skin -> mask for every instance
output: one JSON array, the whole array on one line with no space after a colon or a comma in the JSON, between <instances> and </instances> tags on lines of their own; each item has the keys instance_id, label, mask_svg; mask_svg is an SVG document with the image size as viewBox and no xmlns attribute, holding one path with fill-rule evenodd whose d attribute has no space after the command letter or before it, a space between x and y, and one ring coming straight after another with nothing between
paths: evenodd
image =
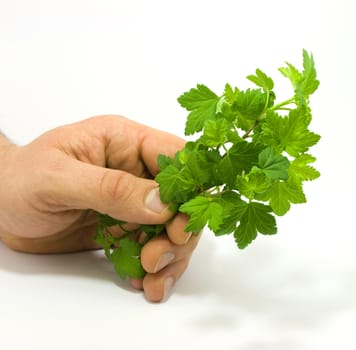
<instances>
[{"instance_id":1,"label":"skin","mask_svg":"<svg viewBox=\"0 0 356 350\"><path fill-rule=\"evenodd\" d=\"M167 223L165 233L152 239L143 247L141 257L142 264L147 273L143 280L130 280L134 288L143 290L147 299L156 302L165 299L169 291L186 269L192 254L199 240L199 236L187 234L184 230L188 218L181 214L175 215L159 199L158 185L152 178L158 173L157 154L172 156L184 146L184 140L170 134L153 129L120 116L109 115L90 118L77 123L63 126L49 131L25 146L16 146L0 134L0 158L2 166L0 174L0 238L8 247L21 252L46 254L73 252L98 248L93 239L97 222L95 211L107 214L117 219L127 221L130 225ZM116 229L113 234L118 236L123 233Z\"/></svg>"}]
</instances>

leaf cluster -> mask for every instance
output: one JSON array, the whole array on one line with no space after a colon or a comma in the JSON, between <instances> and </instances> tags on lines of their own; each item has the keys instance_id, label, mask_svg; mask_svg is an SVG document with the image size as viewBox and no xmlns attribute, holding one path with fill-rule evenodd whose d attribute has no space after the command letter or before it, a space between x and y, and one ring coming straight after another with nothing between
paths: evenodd
<instances>
[{"instance_id":1,"label":"leaf cluster","mask_svg":"<svg viewBox=\"0 0 356 350\"><path fill-rule=\"evenodd\" d=\"M309 99L319 86L313 56L303 49L303 69L299 70L288 62L279 71L290 80L292 88L291 97L285 101L277 102L273 79L260 69L256 69L255 73L246 77L255 86L244 91L227 83L220 96L201 83L178 97L179 104L188 111L185 132L187 136L195 135L195 141L187 142L184 148L177 152L173 159L163 154L158 157L160 171L155 179L159 183L161 200L170 204L172 209L188 215L190 219L184 231L198 233L207 226L217 236L232 234L238 247L245 248L260 234L271 235L277 233L276 216L286 215L292 204L305 203L306 199L302 183L318 178L320 174L312 165L316 159L309 153L309 149L319 141L320 136L309 129L312 117ZM98 241L104 248L120 276L138 276L144 273L137 268L140 250L137 243L120 240L119 248L111 250L115 242L98 233ZM151 237L161 232L165 227L144 227ZM135 265L137 270L133 273L130 267Z\"/></svg>"},{"instance_id":2,"label":"leaf cluster","mask_svg":"<svg viewBox=\"0 0 356 350\"><path fill-rule=\"evenodd\" d=\"M113 265L116 272L122 279L129 277L139 279L144 277L146 273L142 266L140 259L141 251L144 244L153 237L161 233L165 226L163 225L141 225L135 230L127 230L125 227L126 222L115 219L105 214L97 213L99 221L96 231L95 241L103 247L106 256ZM119 226L121 230L124 234L119 237L115 237L110 233L110 228L114 226ZM142 231L146 232L146 239L142 242L138 242L137 237Z\"/></svg>"},{"instance_id":3,"label":"leaf cluster","mask_svg":"<svg viewBox=\"0 0 356 350\"><path fill-rule=\"evenodd\" d=\"M243 90L227 84L222 94L218 95L206 86L199 84L178 98L178 102L189 112L186 123L185 134L197 136L196 141L190 142L171 159L161 155L159 160L160 172L155 179L160 185L161 200L173 204L181 212L189 215L190 219L186 228L186 232L199 232L207 225L216 235L233 234L239 248L244 248L254 240L258 233L269 235L277 232L275 215L280 216L286 214L290 208L291 204L304 203L306 199L303 189L303 182L316 179L320 173L310 165L316 159L307 151L319 141L320 136L308 129L312 118L309 98L319 85L316 75L313 56L304 50L303 55L303 71L299 70L289 63L278 70L291 81L294 93L288 100L277 103L273 79L260 69L256 69L255 74L246 76L256 87Z\"/></svg>"}]
</instances>

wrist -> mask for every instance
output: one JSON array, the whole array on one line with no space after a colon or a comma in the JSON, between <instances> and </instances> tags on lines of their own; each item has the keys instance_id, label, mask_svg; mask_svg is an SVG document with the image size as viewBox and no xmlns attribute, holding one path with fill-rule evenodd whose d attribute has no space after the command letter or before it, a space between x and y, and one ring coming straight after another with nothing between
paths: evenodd
<instances>
[{"instance_id":1,"label":"wrist","mask_svg":"<svg viewBox=\"0 0 356 350\"><path fill-rule=\"evenodd\" d=\"M2 165L0 172L0 242L2 239L6 245L6 240L10 235L7 230L6 220L7 214L6 210L7 206L5 204L8 198L8 189L12 187L8 183L8 178L11 178L11 171L9 174L9 165L11 165L11 161L9 159L9 155L11 154L11 150L18 147L10 141L0 130L0 162Z\"/></svg>"},{"instance_id":2,"label":"wrist","mask_svg":"<svg viewBox=\"0 0 356 350\"><path fill-rule=\"evenodd\" d=\"M7 152L10 148L15 147L15 145L0 131L0 156L1 156Z\"/></svg>"}]
</instances>

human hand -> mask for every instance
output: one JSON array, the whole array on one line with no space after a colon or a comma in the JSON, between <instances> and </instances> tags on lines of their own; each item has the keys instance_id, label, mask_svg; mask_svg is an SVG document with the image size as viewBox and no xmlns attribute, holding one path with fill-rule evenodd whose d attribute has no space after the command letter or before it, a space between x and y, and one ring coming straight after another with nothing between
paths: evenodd
<instances>
[{"instance_id":1,"label":"human hand","mask_svg":"<svg viewBox=\"0 0 356 350\"><path fill-rule=\"evenodd\" d=\"M157 154L163 154L171 156L185 145L182 139L117 116L100 116L51 130L25 146L8 145L1 154L2 166L0 177L0 238L10 247L19 251L35 253L55 253L70 252L98 248L93 239L97 222L96 210L132 224L156 224L168 222L174 214L159 200L158 185L152 178L158 173ZM156 301L163 299L169 289L185 270L199 238L195 234L191 237L183 231L188 219L179 213L167 226L166 233L151 240L143 247L141 257L142 265L148 273L143 280L131 280L133 287L144 290L146 296L149 300Z\"/></svg>"}]
</instances>

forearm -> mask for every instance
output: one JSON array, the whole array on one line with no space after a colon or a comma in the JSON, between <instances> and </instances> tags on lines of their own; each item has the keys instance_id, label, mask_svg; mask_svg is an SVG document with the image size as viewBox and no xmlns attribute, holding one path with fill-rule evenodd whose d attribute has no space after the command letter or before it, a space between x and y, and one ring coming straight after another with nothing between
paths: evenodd
<instances>
[{"instance_id":1,"label":"forearm","mask_svg":"<svg viewBox=\"0 0 356 350\"><path fill-rule=\"evenodd\" d=\"M6 140L6 138L3 132L0 130L0 143L1 141L1 140L5 138Z\"/></svg>"},{"instance_id":2,"label":"forearm","mask_svg":"<svg viewBox=\"0 0 356 350\"><path fill-rule=\"evenodd\" d=\"M10 142L6 137L2 131L0 129L0 161L3 165L3 156L5 153L10 143ZM0 242L5 235L1 227L1 221L0 224ZM1 203L1 196L0 198L0 205ZM1 178L1 173L0 175L0 180Z\"/></svg>"},{"instance_id":3,"label":"forearm","mask_svg":"<svg viewBox=\"0 0 356 350\"><path fill-rule=\"evenodd\" d=\"M0 148L1 148L3 143L9 142L7 138L4 133L0 130Z\"/></svg>"}]
</instances>

